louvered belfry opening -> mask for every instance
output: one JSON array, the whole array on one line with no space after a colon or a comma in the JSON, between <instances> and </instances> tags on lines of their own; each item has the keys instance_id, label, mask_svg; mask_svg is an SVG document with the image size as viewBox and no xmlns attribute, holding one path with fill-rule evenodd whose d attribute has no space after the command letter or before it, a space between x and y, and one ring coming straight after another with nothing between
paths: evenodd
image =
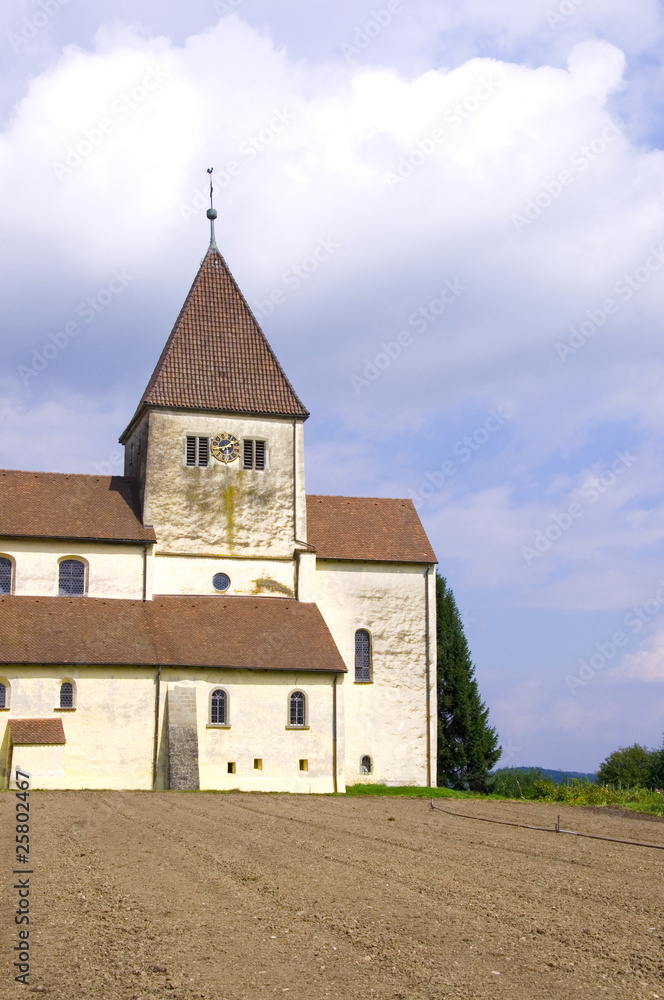
<instances>
[{"instance_id":1,"label":"louvered belfry opening","mask_svg":"<svg viewBox=\"0 0 664 1000\"><path fill-rule=\"evenodd\" d=\"M194 467L194 466L207 467L209 463L209 441L207 437L187 436L186 443L186 462L187 466Z\"/></svg>"},{"instance_id":2,"label":"louvered belfry opening","mask_svg":"<svg viewBox=\"0 0 664 1000\"><path fill-rule=\"evenodd\" d=\"M266 442L262 440L257 440L245 439L243 443L243 469L255 469L261 471L265 469L266 449Z\"/></svg>"}]
</instances>

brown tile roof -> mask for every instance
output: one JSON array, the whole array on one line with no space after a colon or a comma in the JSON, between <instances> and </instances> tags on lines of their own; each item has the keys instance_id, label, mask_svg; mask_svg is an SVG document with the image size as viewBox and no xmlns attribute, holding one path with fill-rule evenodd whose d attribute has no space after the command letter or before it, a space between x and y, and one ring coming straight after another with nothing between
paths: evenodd
<instances>
[{"instance_id":1,"label":"brown tile roof","mask_svg":"<svg viewBox=\"0 0 664 1000\"><path fill-rule=\"evenodd\" d=\"M283 598L160 596L149 602L83 598L13 596L0 598L0 663L178 666L182 667L221 667L299 671L345 671L343 660L316 605Z\"/></svg>"},{"instance_id":2,"label":"brown tile roof","mask_svg":"<svg viewBox=\"0 0 664 1000\"><path fill-rule=\"evenodd\" d=\"M308 413L293 389L222 256L217 249L209 248L139 405L136 416L147 406L156 406L307 417Z\"/></svg>"},{"instance_id":3,"label":"brown tile roof","mask_svg":"<svg viewBox=\"0 0 664 1000\"><path fill-rule=\"evenodd\" d=\"M79 540L134 541L138 542L155 541L154 530L144 528L140 521L138 501L130 478L0 470L0 536L52 538Z\"/></svg>"},{"instance_id":4,"label":"brown tile roof","mask_svg":"<svg viewBox=\"0 0 664 1000\"><path fill-rule=\"evenodd\" d=\"M66 743L62 718L48 718L46 719L10 719L9 724L12 743L16 745L28 745L32 744L55 745Z\"/></svg>"},{"instance_id":5,"label":"brown tile roof","mask_svg":"<svg viewBox=\"0 0 664 1000\"><path fill-rule=\"evenodd\" d=\"M307 496L307 540L316 547L317 558L326 559L426 563L436 563L436 558L412 501L403 499L367 498L328 496Z\"/></svg>"}]
</instances>

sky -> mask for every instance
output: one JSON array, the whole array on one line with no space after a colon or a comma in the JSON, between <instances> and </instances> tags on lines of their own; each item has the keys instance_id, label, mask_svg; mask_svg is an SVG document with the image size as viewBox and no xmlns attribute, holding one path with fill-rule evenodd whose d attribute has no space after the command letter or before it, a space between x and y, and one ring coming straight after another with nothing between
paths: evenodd
<instances>
[{"instance_id":1,"label":"sky","mask_svg":"<svg viewBox=\"0 0 664 1000\"><path fill-rule=\"evenodd\" d=\"M193 0L188 1L15 0L0 9L0 284L2 299L0 375L0 466L11 468L105 474L123 472L119 436L134 411L207 247L207 167L214 167L218 244L311 417L305 427L308 492L413 498L462 614L481 692L503 745L502 765L592 770L619 745L660 746L664 729L664 158L663 7L651 0L430 0Z\"/></svg>"}]
</instances>

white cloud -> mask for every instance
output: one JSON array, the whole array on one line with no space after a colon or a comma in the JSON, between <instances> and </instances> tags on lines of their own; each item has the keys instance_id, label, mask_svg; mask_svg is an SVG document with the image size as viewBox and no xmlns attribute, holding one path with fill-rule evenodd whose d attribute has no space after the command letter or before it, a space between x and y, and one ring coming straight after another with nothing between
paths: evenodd
<instances>
[{"instance_id":1,"label":"white cloud","mask_svg":"<svg viewBox=\"0 0 664 1000\"><path fill-rule=\"evenodd\" d=\"M660 629L645 641L637 652L625 655L618 666L610 672L610 676L625 680L650 682L664 682L664 630Z\"/></svg>"}]
</instances>

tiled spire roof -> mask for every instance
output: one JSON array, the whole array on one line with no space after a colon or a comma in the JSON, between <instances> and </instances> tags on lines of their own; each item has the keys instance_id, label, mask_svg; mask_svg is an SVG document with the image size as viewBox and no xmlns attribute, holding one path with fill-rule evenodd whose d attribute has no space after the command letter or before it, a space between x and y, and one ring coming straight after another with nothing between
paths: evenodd
<instances>
[{"instance_id":1,"label":"tiled spire roof","mask_svg":"<svg viewBox=\"0 0 664 1000\"><path fill-rule=\"evenodd\" d=\"M210 246L139 405L136 416L147 406L162 406L202 410L220 410L230 412L305 417L309 414L294 391L220 252Z\"/></svg>"}]
</instances>

